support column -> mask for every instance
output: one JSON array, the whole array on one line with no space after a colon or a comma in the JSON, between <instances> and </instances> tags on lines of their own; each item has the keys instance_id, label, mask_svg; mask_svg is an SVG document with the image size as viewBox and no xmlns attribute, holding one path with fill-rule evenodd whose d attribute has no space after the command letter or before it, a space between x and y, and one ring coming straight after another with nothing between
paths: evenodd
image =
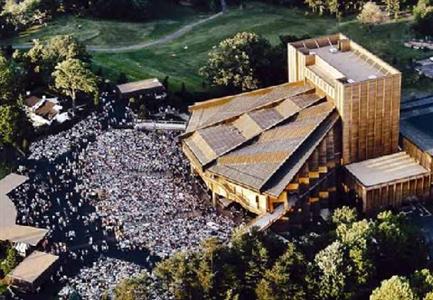
<instances>
[{"instance_id":1,"label":"support column","mask_svg":"<svg viewBox=\"0 0 433 300\"><path fill-rule=\"evenodd\" d=\"M213 207L216 207L217 203L217 199L218 195L213 191L212 192L212 203Z\"/></svg>"}]
</instances>

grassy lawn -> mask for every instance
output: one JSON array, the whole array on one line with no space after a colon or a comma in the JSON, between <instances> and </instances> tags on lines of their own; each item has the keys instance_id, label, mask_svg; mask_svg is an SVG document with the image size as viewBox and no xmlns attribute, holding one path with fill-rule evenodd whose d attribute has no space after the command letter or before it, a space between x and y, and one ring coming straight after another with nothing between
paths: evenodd
<instances>
[{"instance_id":1,"label":"grassy lawn","mask_svg":"<svg viewBox=\"0 0 433 300\"><path fill-rule=\"evenodd\" d=\"M305 14L305 11L257 3L253 3L243 10L233 8L227 14L201 26L184 36L170 43L134 52L110 54L94 53L94 64L102 69L114 78L118 72L123 72L132 80L155 76L162 79L166 76L170 77L170 88L179 89L183 81L189 91L200 92L208 88L202 86L202 79L198 74L198 70L207 61L207 53L222 40L241 31L255 32L263 35L275 44L279 42L279 35L288 34L303 34L318 35L335 31L337 24L334 19Z\"/></svg>"},{"instance_id":2,"label":"grassy lawn","mask_svg":"<svg viewBox=\"0 0 433 300\"><path fill-rule=\"evenodd\" d=\"M93 53L93 67L103 72L106 77L116 80L122 72L131 80L135 80L153 77L163 79L168 75L170 91L180 90L183 82L189 92L199 93L203 92L207 93L206 97L212 96L198 73L199 68L205 64L208 52L223 39L242 31L255 32L264 36L274 44L279 43L279 35L301 35L306 34L313 36L342 32L389 63L402 71L404 75L404 92L407 96L414 92L421 93L433 93L433 80L419 80L413 71L411 64L414 59L424 58L433 55L433 51L429 53L404 47L403 42L411 37L410 20L403 20L377 26L370 30L351 18L339 23L334 18L314 15L304 10L255 2L250 4L244 9L232 8L223 16L195 28L187 34L171 42L137 51L117 53ZM47 27L29 30L16 40L25 42L35 37L46 38L56 34L72 33L89 45L100 47L132 45L160 37L176 30L186 24L205 16L185 7L161 7L157 19L144 23L134 23L98 20L74 17L63 17L52 22Z\"/></svg>"},{"instance_id":3,"label":"grassy lawn","mask_svg":"<svg viewBox=\"0 0 433 300\"><path fill-rule=\"evenodd\" d=\"M433 93L433 80L417 80L410 66L411 59L424 58L433 54L407 48L402 44L411 36L409 20L394 22L378 26L370 30L365 27L360 26L356 20L349 20L339 23L333 18L316 16L299 9L287 8L259 3L253 3L243 10L235 9L230 10L227 14L196 29L185 36L174 41L160 46L129 53L107 54L98 53L94 55L94 64L114 79L120 71L124 73L132 80L140 79L148 77L158 77L162 79L166 76L170 77L170 85L172 89L179 89L183 82L189 91L200 92L206 89L202 84L202 80L198 73L199 68L205 63L209 50L220 41L241 31L255 32L266 37L274 44L279 43L279 36L284 34L297 35L307 34L314 36L338 32L342 32L391 64L402 70L405 76L404 85L406 95L416 90L427 93Z\"/></svg>"},{"instance_id":4,"label":"grassy lawn","mask_svg":"<svg viewBox=\"0 0 433 300\"><path fill-rule=\"evenodd\" d=\"M70 16L65 16L57 18L45 26L41 25L32 27L22 33L14 39L3 41L3 44L24 44L29 43L34 39L46 39L55 35L71 34L88 45L100 47L114 47L127 46L148 41L153 40L170 33L189 23L204 17L210 16L208 14L200 13L190 8L176 5L172 5L168 7L164 6L159 9L155 19L147 22L124 22L112 20L101 20L84 17Z\"/></svg>"}]
</instances>

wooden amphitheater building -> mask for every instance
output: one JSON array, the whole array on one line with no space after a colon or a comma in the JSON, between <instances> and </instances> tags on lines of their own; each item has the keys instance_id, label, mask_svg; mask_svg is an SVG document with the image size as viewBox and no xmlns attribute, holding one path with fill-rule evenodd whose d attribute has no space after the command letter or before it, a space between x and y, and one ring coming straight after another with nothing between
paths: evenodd
<instances>
[{"instance_id":1,"label":"wooden amphitheater building","mask_svg":"<svg viewBox=\"0 0 433 300\"><path fill-rule=\"evenodd\" d=\"M431 172L399 147L400 98L401 94L401 73L343 35L337 34L288 44L289 82L281 85L232 96L197 103L190 107L191 117L182 139L183 151L190 161L193 171L200 176L212 192L214 201L221 197L239 203L251 212L258 214L260 227L265 228L275 220L289 213L294 218L311 216L332 205L343 194L352 192L365 212L374 212L386 207L399 205L404 201L412 199L427 199L430 195Z\"/></svg>"}]
</instances>

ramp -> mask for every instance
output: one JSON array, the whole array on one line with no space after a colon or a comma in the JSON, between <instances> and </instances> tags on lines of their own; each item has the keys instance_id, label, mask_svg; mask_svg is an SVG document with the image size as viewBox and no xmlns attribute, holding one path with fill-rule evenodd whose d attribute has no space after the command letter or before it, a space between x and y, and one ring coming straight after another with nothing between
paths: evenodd
<instances>
[{"instance_id":1,"label":"ramp","mask_svg":"<svg viewBox=\"0 0 433 300\"><path fill-rule=\"evenodd\" d=\"M246 225L245 230L245 231L249 231L253 228L256 227L259 231L263 231L267 229L278 220L285 215L286 211L284 206L285 205L281 204L271 213L266 213L257 217L248 224Z\"/></svg>"}]
</instances>

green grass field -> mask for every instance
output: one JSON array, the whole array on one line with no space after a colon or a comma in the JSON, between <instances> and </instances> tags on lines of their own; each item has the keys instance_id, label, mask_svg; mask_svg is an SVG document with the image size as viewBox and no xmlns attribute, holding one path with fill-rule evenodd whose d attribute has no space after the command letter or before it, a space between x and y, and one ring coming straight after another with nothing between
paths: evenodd
<instances>
[{"instance_id":1,"label":"green grass field","mask_svg":"<svg viewBox=\"0 0 433 300\"><path fill-rule=\"evenodd\" d=\"M433 54L407 48L403 44L411 35L409 20L394 22L377 26L370 30L362 26L354 19L339 23L333 18L316 16L302 10L255 3L244 10L232 9L227 14L196 29L187 35L167 44L156 47L129 53L107 54L98 53L94 55L94 64L100 67L110 76L115 78L117 72L123 72L132 80L155 76L161 78L170 75L172 87L176 90L184 81L189 91L199 92L203 90L202 79L198 74L199 68L205 64L209 50L220 41L241 31L255 32L264 36L274 44L279 43L279 36L284 34L297 35L307 34L314 36L338 32L344 33L391 64L402 70L405 76L404 86L406 94L417 91L428 93L433 92L433 82L429 80L417 81L410 66L411 60L428 57Z\"/></svg>"},{"instance_id":2,"label":"green grass field","mask_svg":"<svg viewBox=\"0 0 433 300\"><path fill-rule=\"evenodd\" d=\"M94 53L94 65L101 67L105 72L114 77L117 72L124 72L131 80L155 76L161 78L170 75L170 83L172 88L177 89L184 82L189 91L199 92L203 90L202 79L198 74L198 70L206 61L208 52L222 40L241 31L255 32L266 37L274 44L279 43L279 35L288 34L302 34L319 35L328 32L334 32L337 24L335 20L330 18L311 15L306 15L305 11L256 3L243 10L233 8L227 14L196 28L185 36L163 45L129 53L120 53L112 54Z\"/></svg>"},{"instance_id":3,"label":"green grass field","mask_svg":"<svg viewBox=\"0 0 433 300\"><path fill-rule=\"evenodd\" d=\"M57 18L46 25L42 25L34 26L20 33L20 35L14 39L3 41L3 43L22 44L30 43L34 39L40 39L44 40L55 35L71 34L87 45L101 47L116 47L127 46L152 40L173 32L179 28L189 23L209 15L210 14L200 13L190 8L176 5L172 5L169 7L161 7L155 19L147 22L126 22L111 20L105 20L93 19L85 17L69 16L63 16Z\"/></svg>"},{"instance_id":4,"label":"green grass field","mask_svg":"<svg viewBox=\"0 0 433 300\"><path fill-rule=\"evenodd\" d=\"M203 81L198 72L199 68L205 64L208 52L223 39L242 31L254 32L262 35L275 44L279 43L279 35L308 35L315 36L338 32L342 32L403 72L405 93L433 93L433 80L418 80L410 65L412 60L432 56L433 52L426 52L405 48L403 44L412 34L410 30L410 20L403 20L377 26L370 30L362 26L353 17L338 23L334 18L314 15L305 10L271 5L256 2L250 4L244 9L232 8L225 15L195 28L187 34L168 43L132 52L112 53L93 53L93 64L95 69L100 69L105 75L114 80L123 72L131 81L155 76L162 79L169 75L169 86L172 91L180 90L183 82L189 92L209 92L209 87L203 86ZM160 19L144 23L132 23L94 20L72 17L59 18L44 28L20 37L17 41L38 37L44 38L61 33L73 33L88 45L103 47L131 45L157 38L174 31L186 24L196 21L201 15L188 8L177 8L173 10L162 11ZM78 24L81 24L81 29L77 29Z\"/></svg>"}]
</instances>

